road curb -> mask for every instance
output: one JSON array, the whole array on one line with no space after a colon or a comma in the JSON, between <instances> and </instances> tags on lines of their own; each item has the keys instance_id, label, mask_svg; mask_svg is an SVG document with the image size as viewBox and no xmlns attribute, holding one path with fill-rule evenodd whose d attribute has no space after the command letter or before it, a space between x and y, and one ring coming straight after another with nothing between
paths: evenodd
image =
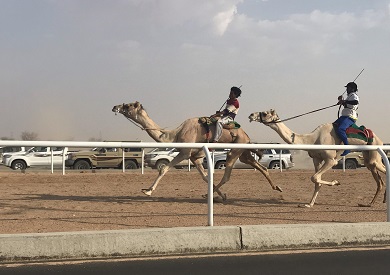
<instances>
[{"instance_id":1,"label":"road curb","mask_svg":"<svg viewBox=\"0 0 390 275\"><path fill-rule=\"evenodd\" d=\"M143 229L106 231L67 232L38 234L18 234L0 235L0 261L40 260L41 259L69 259L92 258L145 256L202 253L211 253L233 251L241 250L240 227L230 227L199 227L177 228Z\"/></svg>"},{"instance_id":2,"label":"road curb","mask_svg":"<svg viewBox=\"0 0 390 275\"><path fill-rule=\"evenodd\" d=\"M163 255L180 255L202 253L200 254L228 252L265 251L274 250L328 248L385 245L390 245L390 223L351 223L347 224L334 223L330 224L300 224L278 225L260 225L209 227L192 227L99 231L46 233L22 234L6 234L0 235L0 262L7 262L47 260L124 257L137 257Z\"/></svg>"},{"instance_id":3,"label":"road curb","mask_svg":"<svg viewBox=\"0 0 390 275\"><path fill-rule=\"evenodd\" d=\"M390 223L376 223L336 223L314 224L267 225L241 226L242 236L243 250L257 250L261 251L266 250L289 249L331 248L359 246L390 245Z\"/></svg>"}]
</instances>

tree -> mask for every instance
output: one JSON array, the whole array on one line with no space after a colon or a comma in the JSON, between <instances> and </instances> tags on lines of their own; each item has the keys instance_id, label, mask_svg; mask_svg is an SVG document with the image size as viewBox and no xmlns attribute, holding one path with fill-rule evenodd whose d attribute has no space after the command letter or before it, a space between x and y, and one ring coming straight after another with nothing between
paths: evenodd
<instances>
[{"instance_id":1,"label":"tree","mask_svg":"<svg viewBox=\"0 0 390 275\"><path fill-rule=\"evenodd\" d=\"M38 134L36 132L32 132L24 131L21 133L21 139L27 141L31 141L38 140Z\"/></svg>"}]
</instances>

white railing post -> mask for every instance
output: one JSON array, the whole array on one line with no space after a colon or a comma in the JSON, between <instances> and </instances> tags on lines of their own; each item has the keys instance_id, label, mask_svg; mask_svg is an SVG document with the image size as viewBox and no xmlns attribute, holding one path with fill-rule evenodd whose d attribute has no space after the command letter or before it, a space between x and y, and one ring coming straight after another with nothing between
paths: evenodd
<instances>
[{"instance_id":1,"label":"white railing post","mask_svg":"<svg viewBox=\"0 0 390 275\"><path fill-rule=\"evenodd\" d=\"M345 162L346 156L341 157L343 158L342 165L343 163L342 167L344 173L346 171Z\"/></svg>"},{"instance_id":2,"label":"white railing post","mask_svg":"<svg viewBox=\"0 0 390 275\"><path fill-rule=\"evenodd\" d=\"M53 153L54 155L52 148L53 147L50 147L51 157L51 174L55 173L54 172L54 166L53 157L54 159Z\"/></svg>"},{"instance_id":3,"label":"white railing post","mask_svg":"<svg viewBox=\"0 0 390 275\"><path fill-rule=\"evenodd\" d=\"M68 152L68 147L64 147L62 153L62 175L65 175L65 162L66 156L65 152L69 153Z\"/></svg>"},{"instance_id":4,"label":"white railing post","mask_svg":"<svg viewBox=\"0 0 390 275\"><path fill-rule=\"evenodd\" d=\"M280 172L282 172L283 168L282 153L282 149L280 149L279 157L280 159L279 158L280 166Z\"/></svg>"},{"instance_id":5,"label":"white railing post","mask_svg":"<svg viewBox=\"0 0 390 275\"><path fill-rule=\"evenodd\" d=\"M207 146L203 146L203 150L205 153L207 159L208 171L208 197L207 195L208 201L208 224L209 226L213 226L213 192L214 194L213 185L213 174L214 170L213 169L214 165L213 160L211 157L210 152Z\"/></svg>"},{"instance_id":6,"label":"white railing post","mask_svg":"<svg viewBox=\"0 0 390 275\"><path fill-rule=\"evenodd\" d=\"M389 187L390 183L390 166L389 161L385 152L380 148L377 149L377 150L380 154L386 168L386 194L387 212L387 222L390 222L390 201L389 203L390 197L390 191Z\"/></svg>"},{"instance_id":7,"label":"white railing post","mask_svg":"<svg viewBox=\"0 0 390 275\"><path fill-rule=\"evenodd\" d=\"M122 172L125 173L125 150L124 149L126 148L122 148Z\"/></svg>"},{"instance_id":8,"label":"white railing post","mask_svg":"<svg viewBox=\"0 0 390 275\"><path fill-rule=\"evenodd\" d=\"M142 148L141 159L141 173L143 176L144 172L144 164L145 150L146 149Z\"/></svg>"}]
</instances>

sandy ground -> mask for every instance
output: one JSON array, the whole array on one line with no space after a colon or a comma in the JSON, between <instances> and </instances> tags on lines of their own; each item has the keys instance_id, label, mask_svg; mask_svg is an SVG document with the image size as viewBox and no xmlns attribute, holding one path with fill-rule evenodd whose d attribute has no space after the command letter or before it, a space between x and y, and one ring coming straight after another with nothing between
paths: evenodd
<instances>
[{"instance_id":1,"label":"sandy ground","mask_svg":"<svg viewBox=\"0 0 390 275\"><path fill-rule=\"evenodd\" d=\"M123 173L119 170L97 170L96 173L73 171L64 175L57 169L53 175L48 171L39 171L29 170L25 173L1 169L0 174L0 233L26 233L145 228L207 226L207 201L201 197L207 193L207 184L203 182L197 171L177 170L170 170L150 198L141 193L141 188L148 188L157 176L157 170L148 170L142 175L140 170ZM234 170L230 181L222 189L229 199L225 203L214 203L214 226L241 225L343 222L349 223L360 222L386 222L386 204L382 203L383 192L373 207L369 208L359 207L357 203L367 203L371 201L376 189L376 185L368 170L364 168L344 172L340 170L331 170L323 177L328 180L339 179L341 186L323 186L314 209L299 208L297 204L308 203L315 187L310 180L312 170L298 168L282 171L271 170L271 176L275 183L283 188L283 192L274 191L260 173L253 170ZM215 173L214 181L218 182L224 172L218 169Z\"/></svg>"}]
</instances>

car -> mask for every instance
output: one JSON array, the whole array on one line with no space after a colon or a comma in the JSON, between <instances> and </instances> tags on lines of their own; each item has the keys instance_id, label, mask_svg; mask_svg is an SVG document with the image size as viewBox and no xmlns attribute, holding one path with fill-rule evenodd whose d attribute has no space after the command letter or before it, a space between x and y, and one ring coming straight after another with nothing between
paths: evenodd
<instances>
[{"instance_id":1,"label":"car","mask_svg":"<svg viewBox=\"0 0 390 275\"><path fill-rule=\"evenodd\" d=\"M353 151L345 156L345 169L356 169L362 167L364 167L364 163L363 152L359 151ZM341 158L335 166L333 166L334 169L338 169L343 168L343 157L341 157Z\"/></svg>"},{"instance_id":2,"label":"car","mask_svg":"<svg viewBox=\"0 0 390 275\"><path fill-rule=\"evenodd\" d=\"M28 147L27 151L26 148L27 147L17 147L15 148L20 148L20 150L18 150L11 152L3 153L2 158L2 164L5 165L6 165L6 163L11 156L18 155L24 155L30 152L33 152L35 147Z\"/></svg>"},{"instance_id":3,"label":"car","mask_svg":"<svg viewBox=\"0 0 390 275\"><path fill-rule=\"evenodd\" d=\"M33 147L23 153L19 152L16 154L4 156L3 157L4 162L3 163L4 165L13 169L14 170L24 170L30 167L35 166L49 166L52 162L52 153L53 155L53 165L61 165L63 157L62 156L64 153L67 154L67 148L61 147Z\"/></svg>"},{"instance_id":4,"label":"car","mask_svg":"<svg viewBox=\"0 0 390 275\"><path fill-rule=\"evenodd\" d=\"M163 165L167 165L179 154L179 150L175 148L156 148L151 151L145 154L144 158L145 166L154 169L160 170ZM189 163L192 165L194 165L190 162L191 161L187 159L182 161L174 167L177 168L181 168L188 167Z\"/></svg>"},{"instance_id":5,"label":"car","mask_svg":"<svg viewBox=\"0 0 390 275\"><path fill-rule=\"evenodd\" d=\"M295 166L291 152L287 149L282 149L282 151L279 149L264 149L262 158L258 161L269 169L280 169L280 162L283 169L289 169ZM226 165L227 151L220 153L214 155L214 169L225 169ZM238 159L232 168L245 168L243 169L254 168L247 164L243 163ZM205 158L203 162L203 166L207 169L207 159ZM254 155L255 159L259 158L255 155ZM280 159L280 151L282 154Z\"/></svg>"},{"instance_id":6,"label":"car","mask_svg":"<svg viewBox=\"0 0 390 275\"><path fill-rule=\"evenodd\" d=\"M0 157L3 164L3 156L8 156L20 153L21 154L25 153L26 149L25 147L21 146L8 146L4 147L0 147Z\"/></svg>"},{"instance_id":7,"label":"car","mask_svg":"<svg viewBox=\"0 0 390 275\"><path fill-rule=\"evenodd\" d=\"M68 153L68 157L65 161L65 166L73 169L80 170L100 168L122 168L124 164L125 169L137 169L141 167L142 159L142 148L131 148L109 147L104 147L102 148L94 148L91 150L85 150L72 153ZM124 157L124 163L122 162Z\"/></svg>"}]
</instances>

